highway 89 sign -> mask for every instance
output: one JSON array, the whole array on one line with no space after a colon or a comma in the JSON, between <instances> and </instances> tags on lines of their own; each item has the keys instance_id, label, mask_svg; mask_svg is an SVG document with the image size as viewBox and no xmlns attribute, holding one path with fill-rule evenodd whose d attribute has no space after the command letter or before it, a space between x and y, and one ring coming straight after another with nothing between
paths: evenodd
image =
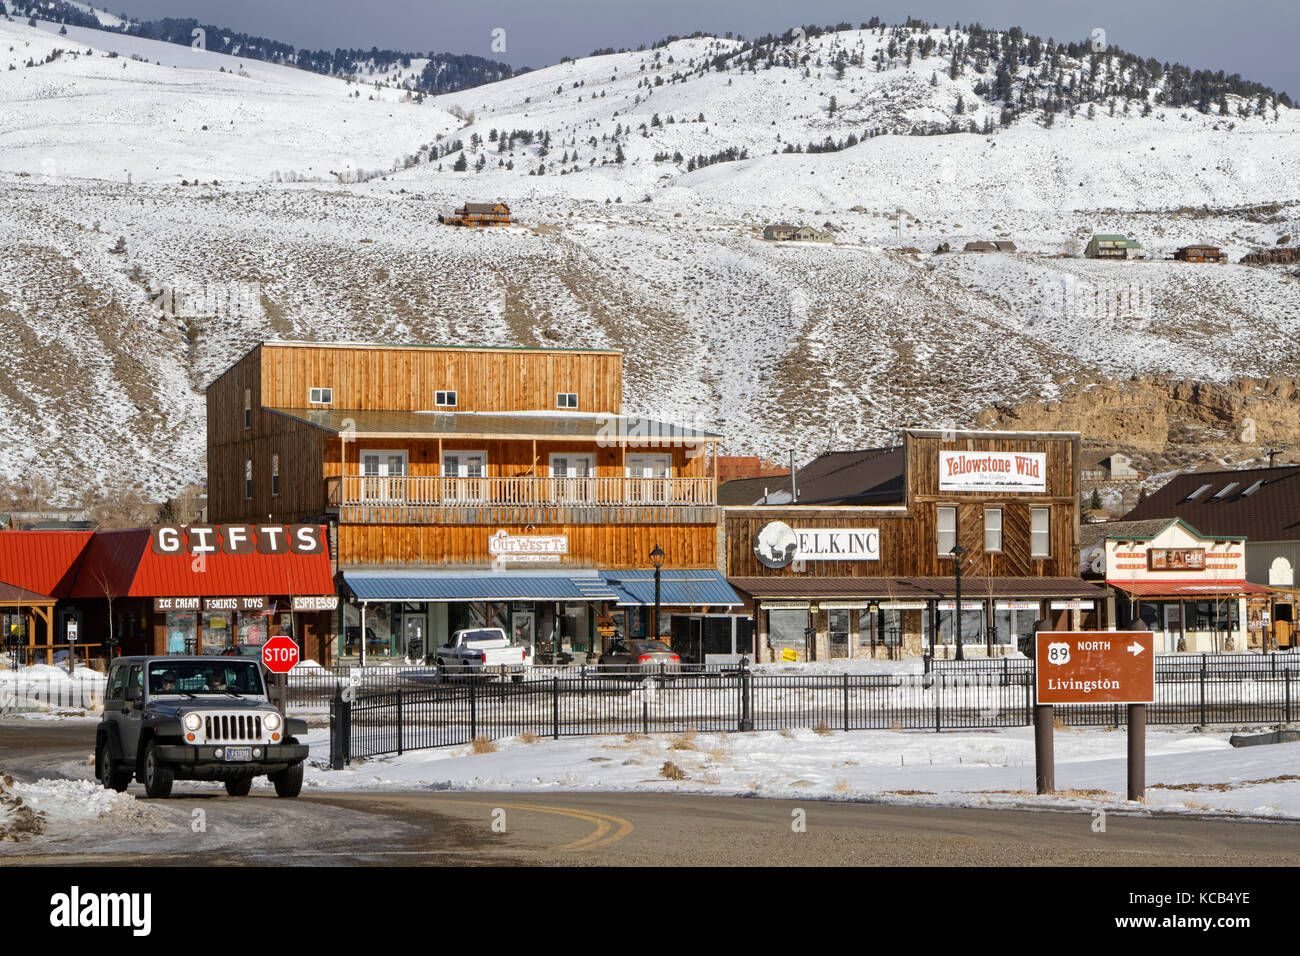
<instances>
[{"instance_id":1,"label":"highway 89 sign","mask_svg":"<svg viewBox=\"0 0 1300 956\"><path fill-rule=\"evenodd\" d=\"M1038 704L1137 704L1154 702L1155 669L1154 636L1153 632L1102 631L1080 632L1043 632L1036 634L1036 696Z\"/></svg>"}]
</instances>

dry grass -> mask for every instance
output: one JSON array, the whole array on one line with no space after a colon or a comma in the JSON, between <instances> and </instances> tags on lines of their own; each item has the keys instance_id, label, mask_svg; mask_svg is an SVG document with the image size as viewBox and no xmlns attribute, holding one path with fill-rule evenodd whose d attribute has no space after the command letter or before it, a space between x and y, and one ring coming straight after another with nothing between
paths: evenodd
<instances>
[{"instance_id":1,"label":"dry grass","mask_svg":"<svg viewBox=\"0 0 1300 956\"><path fill-rule=\"evenodd\" d=\"M838 793L850 793L851 787L847 779L841 778L836 780L833 788L833 792Z\"/></svg>"},{"instance_id":2,"label":"dry grass","mask_svg":"<svg viewBox=\"0 0 1300 956\"><path fill-rule=\"evenodd\" d=\"M470 745L471 749L474 754L480 754L496 752L498 748L493 740L485 736L480 735L472 740Z\"/></svg>"},{"instance_id":3,"label":"dry grass","mask_svg":"<svg viewBox=\"0 0 1300 956\"><path fill-rule=\"evenodd\" d=\"M901 725L898 720L894 720L891 724L890 731L896 733L901 732Z\"/></svg>"},{"instance_id":4,"label":"dry grass","mask_svg":"<svg viewBox=\"0 0 1300 956\"><path fill-rule=\"evenodd\" d=\"M831 728L827 725L825 721L822 721L814 728L814 732L822 736L830 736L832 732Z\"/></svg>"},{"instance_id":5,"label":"dry grass","mask_svg":"<svg viewBox=\"0 0 1300 956\"><path fill-rule=\"evenodd\" d=\"M695 742L696 732L693 730L687 730L671 738L670 750L692 751L696 750Z\"/></svg>"},{"instance_id":6,"label":"dry grass","mask_svg":"<svg viewBox=\"0 0 1300 956\"><path fill-rule=\"evenodd\" d=\"M518 739L522 743L531 745L537 743L540 738L529 730L519 735Z\"/></svg>"},{"instance_id":7,"label":"dry grass","mask_svg":"<svg viewBox=\"0 0 1300 956\"><path fill-rule=\"evenodd\" d=\"M648 736L645 734L634 732L625 734L624 741L630 744L641 741L647 740Z\"/></svg>"},{"instance_id":8,"label":"dry grass","mask_svg":"<svg viewBox=\"0 0 1300 956\"><path fill-rule=\"evenodd\" d=\"M702 783L710 785L720 785L722 781L720 777L715 773L711 772L707 772L699 778Z\"/></svg>"},{"instance_id":9,"label":"dry grass","mask_svg":"<svg viewBox=\"0 0 1300 956\"><path fill-rule=\"evenodd\" d=\"M1067 731L1070 729L1060 716L1053 719L1053 727L1054 731Z\"/></svg>"},{"instance_id":10,"label":"dry grass","mask_svg":"<svg viewBox=\"0 0 1300 956\"><path fill-rule=\"evenodd\" d=\"M788 728L782 728L779 732L782 737L789 739L794 739L794 733Z\"/></svg>"},{"instance_id":11,"label":"dry grass","mask_svg":"<svg viewBox=\"0 0 1300 956\"><path fill-rule=\"evenodd\" d=\"M671 780L682 780L687 779L687 774L679 767L670 761L666 761L661 768L660 773L661 777Z\"/></svg>"}]
</instances>

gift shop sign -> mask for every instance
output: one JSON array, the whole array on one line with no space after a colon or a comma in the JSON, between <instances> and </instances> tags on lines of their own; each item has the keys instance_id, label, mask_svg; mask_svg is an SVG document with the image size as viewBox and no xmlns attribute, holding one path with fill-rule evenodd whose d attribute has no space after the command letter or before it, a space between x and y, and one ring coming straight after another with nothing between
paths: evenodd
<instances>
[{"instance_id":1,"label":"gift shop sign","mask_svg":"<svg viewBox=\"0 0 1300 956\"><path fill-rule=\"evenodd\" d=\"M1046 453L939 451L939 491L963 492L1046 493Z\"/></svg>"},{"instance_id":2,"label":"gift shop sign","mask_svg":"<svg viewBox=\"0 0 1300 956\"><path fill-rule=\"evenodd\" d=\"M221 525L196 524L188 526L162 525L151 527L151 544L154 555L188 554L194 556L219 553L234 555L265 554L318 554L324 551L325 545L322 525L243 524Z\"/></svg>"},{"instance_id":3,"label":"gift shop sign","mask_svg":"<svg viewBox=\"0 0 1300 956\"><path fill-rule=\"evenodd\" d=\"M567 535L510 535L502 529L488 537L488 550L491 555L512 559L525 560L531 556L553 557L568 554L569 550Z\"/></svg>"}]
</instances>

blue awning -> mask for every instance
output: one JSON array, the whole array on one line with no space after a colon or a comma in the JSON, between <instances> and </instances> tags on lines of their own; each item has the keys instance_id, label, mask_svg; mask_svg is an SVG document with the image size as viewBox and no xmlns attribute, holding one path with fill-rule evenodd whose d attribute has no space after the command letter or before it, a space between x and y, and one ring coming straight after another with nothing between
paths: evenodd
<instances>
[{"instance_id":1,"label":"blue awning","mask_svg":"<svg viewBox=\"0 0 1300 956\"><path fill-rule=\"evenodd\" d=\"M719 571L704 569L666 569L661 571L660 592L660 606L737 606L744 603ZM617 605L652 606L654 602L654 573L650 570L605 570L600 573L608 585L618 593Z\"/></svg>"},{"instance_id":2,"label":"blue awning","mask_svg":"<svg viewBox=\"0 0 1300 956\"><path fill-rule=\"evenodd\" d=\"M536 600L549 601L614 601L620 597L595 570L567 572L502 572L480 571L453 572L377 570L373 571L345 571L342 577L360 601L393 601L430 602Z\"/></svg>"}]
</instances>

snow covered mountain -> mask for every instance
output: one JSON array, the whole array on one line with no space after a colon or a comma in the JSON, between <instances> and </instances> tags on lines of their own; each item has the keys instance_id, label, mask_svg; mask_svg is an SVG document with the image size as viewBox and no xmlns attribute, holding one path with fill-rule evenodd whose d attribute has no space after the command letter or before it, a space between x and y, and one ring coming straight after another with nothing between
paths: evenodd
<instances>
[{"instance_id":1,"label":"snow covered mountain","mask_svg":"<svg viewBox=\"0 0 1300 956\"><path fill-rule=\"evenodd\" d=\"M1285 268L1235 265L1247 251L1300 244L1300 115L1285 98L1230 77L1212 87L1133 59L967 31L866 29L756 42L697 36L643 51L589 57L419 103L409 92L95 29L0 20L0 356L0 475L48 477L71 502L86 488L136 484L159 496L205 474L202 387L257 340L269 337L604 346L627 349L627 407L727 434L729 452L773 454L888 441L906 424L967 425L991 413L1134 375L1202 382L1296 374L1300 280ZM520 226L479 232L440 226L436 216L467 200L507 200ZM1078 258L1092 232L1130 233L1149 259L1119 263ZM835 244L763 242L762 225L789 221L833 230ZM1219 244L1235 264L1196 265L1167 259L1179 245ZM1012 240L1016 252L959 253L968 240Z\"/></svg>"}]
</instances>

